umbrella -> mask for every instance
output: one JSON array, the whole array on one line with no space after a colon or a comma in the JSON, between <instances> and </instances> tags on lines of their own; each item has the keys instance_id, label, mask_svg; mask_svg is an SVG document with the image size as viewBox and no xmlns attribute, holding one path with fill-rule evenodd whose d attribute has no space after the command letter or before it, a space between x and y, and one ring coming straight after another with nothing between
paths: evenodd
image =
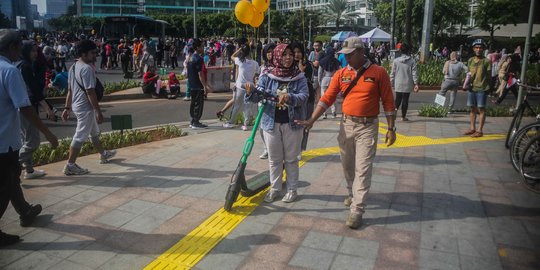
<instances>
[{"instance_id":1,"label":"umbrella","mask_svg":"<svg viewBox=\"0 0 540 270\"><path fill-rule=\"evenodd\" d=\"M355 32L345 31L341 31L339 32L333 36L332 36L331 40L339 41L341 42L345 40L350 37L354 37L358 36Z\"/></svg>"}]
</instances>

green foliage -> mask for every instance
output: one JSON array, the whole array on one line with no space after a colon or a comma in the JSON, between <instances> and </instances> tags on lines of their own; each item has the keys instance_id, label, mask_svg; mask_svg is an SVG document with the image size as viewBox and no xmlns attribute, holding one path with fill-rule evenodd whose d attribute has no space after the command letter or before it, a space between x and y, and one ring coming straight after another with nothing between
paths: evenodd
<instances>
[{"instance_id":1,"label":"green foliage","mask_svg":"<svg viewBox=\"0 0 540 270\"><path fill-rule=\"evenodd\" d=\"M511 110L510 112L511 107L501 106L489 106L487 107L486 108L486 116L493 117L508 117L512 116Z\"/></svg>"},{"instance_id":2,"label":"green foliage","mask_svg":"<svg viewBox=\"0 0 540 270\"><path fill-rule=\"evenodd\" d=\"M327 21L330 21L335 22L336 30L336 31L340 31L340 25L343 20L348 20L354 17L348 13L348 4L347 0L330 0L327 5L327 7L323 16Z\"/></svg>"},{"instance_id":3,"label":"green foliage","mask_svg":"<svg viewBox=\"0 0 540 270\"><path fill-rule=\"evenodd\" d=\"M444 74L443 76L442 70L444 65L444 61L430 61L424 64L417 64L417 68L419 83L421 85L429 85L433 86L436 85L440 85L444 79Z\"/></svg>"},{"instance_id":4,"label":"green foliage","mask_svg":"<svg viewBox=\"0 0 540 270\"><path fill-rule=\"evenodd\" d=\"M490 39L493 43L493 34L498 25L517 24L523 6L528 8L528 1L520 0L476 0L477 7L474 16L473 14L476 24L481 29L490 32Z\"/></svg>"},{"instance_id":5,"label":"green foliage","mask_svg":"<svg viewBox=\"0 0 540 270\"><path fill-rule=\"evenodd\" d=\"M89 28L99 30L103 22L103 18L99 18L86 16L78 16L64 15L57 18L53 18L48 20L48 24L56 30L59 31L75 32L79 32L83 29L87 29Z\"/></svg>"},{"instance_id":6,"label":"green foliage","mask_svg":"<svg viewBox=\"0 0 540 270\"><path fill-rule=\"evenodd\" d=\"M166 125L152 130L146 131L132 130L126 131L122 134L118 131L100 135L100 142L105 149L114 149L148 142L184 136L186 134L179 128L172 125ZM69 150L71 143L71 138L67 138L59 141L59 146L53 150L49 144L43 144L39 146L33 154L33 159L36 166L55 162L67 159L69 154ZM97 153L90 142L86 142L81 147L80 156L81 156Z\"/></svg>"},{"instance_id":7,"label":"green foliage","mask_svg":"<svg viewBox=\"0 0 540 270\"><path fill-rule=\"evenodd\" d=\"M318 35L312 40L314 41L318 41L329 42L331 40L331 36L329 35Z\"/></svg>"},{"instance_id":8,"label":"green foliage","mask_svg":"<svg viewBox=\"0 0 540 270\"><path fill-rule=\"evenodd\" d=\"M137 81L124 80L120 82L105 83L104 86L104 90L105 88L104 94L110 94L116 92L141 86L141 82Z\"/></svg>"},{"instance_id":9,"label":"green foliage","mask_svg":"<svg viewBox=\"0 0 540 270\"><path fill-rule=\"evenodd\" d=\"M526 74L527 79L526 80L527 84L532 85L536 85L540 84L540 64L538 63L534 63L536 64L529 64L528 67Z\"/></svg>"},{"instance_id":10,"label":"green foliage","mask_svg":"<svg viewBox=\"0 0 540 270\"><path fill-rule=\"evenodd\" d=\"M430 104L423 104L419 110L418 113L419 116L428 117L439 118L443 118L447 116L448 110L446 107Z\"/></svg>"}]
</instances>

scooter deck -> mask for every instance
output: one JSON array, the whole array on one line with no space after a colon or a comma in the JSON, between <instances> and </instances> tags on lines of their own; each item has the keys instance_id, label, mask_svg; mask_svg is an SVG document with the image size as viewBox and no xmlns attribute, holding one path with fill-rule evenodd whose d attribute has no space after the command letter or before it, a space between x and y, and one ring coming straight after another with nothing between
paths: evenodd
<instances>
[{"instance_id":1,"label":"scooter deck","mask_svg":"<svg viewBox=\"0 0 540 270\"><path fill-rule=\"evenodd\" d=\"M260 173L249 179L246 179L247 190L242 189L240 192L242 196L249 197L250 197L258 193L266 188L270 185L269 171L265 171Z\"/></svg>"}]
</instances>

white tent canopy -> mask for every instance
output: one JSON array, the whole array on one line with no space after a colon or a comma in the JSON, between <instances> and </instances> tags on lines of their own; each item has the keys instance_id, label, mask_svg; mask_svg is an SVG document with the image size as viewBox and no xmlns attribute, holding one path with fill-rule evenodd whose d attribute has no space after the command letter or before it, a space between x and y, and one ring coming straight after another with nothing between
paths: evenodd
<instances>
[{"instance_id":1,"label":"white tent canopy","mask_svg":"<svg viewBox=\"0 0 540 270\"><path fill-rule=\"evenodd\" d=\"M360 36L364 42L389 42L391 39L391 35L382 30L378 28L375 28L370 31Z\"/></svg>"}]
</instances>

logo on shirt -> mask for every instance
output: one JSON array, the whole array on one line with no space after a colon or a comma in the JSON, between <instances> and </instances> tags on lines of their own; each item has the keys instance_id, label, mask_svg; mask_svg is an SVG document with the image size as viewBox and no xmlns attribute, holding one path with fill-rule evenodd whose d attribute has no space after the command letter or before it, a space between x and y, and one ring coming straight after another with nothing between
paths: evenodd
<instances>
[{"instance_id":1,"label":"logo on shirt","mask_svg":"<svg viewBox=\"0 0 540 270\"><path fill-rule=\"evenodd\" d=\"M352 79L353 78L349 75L343 75L341 81L342 79L342 83L350 83Z\"/></svg>"},{"instance_id":2,"label":"logo on shirt","mask_svg":"<svg viewBox=\"0 0 540 270\"><path fill-rule=\"evenodd\" d=\"M364 80L364 82L371 82L371 83L375 82L375 78L373 77L365 77Z\"/></svg>"}]
</instances>

